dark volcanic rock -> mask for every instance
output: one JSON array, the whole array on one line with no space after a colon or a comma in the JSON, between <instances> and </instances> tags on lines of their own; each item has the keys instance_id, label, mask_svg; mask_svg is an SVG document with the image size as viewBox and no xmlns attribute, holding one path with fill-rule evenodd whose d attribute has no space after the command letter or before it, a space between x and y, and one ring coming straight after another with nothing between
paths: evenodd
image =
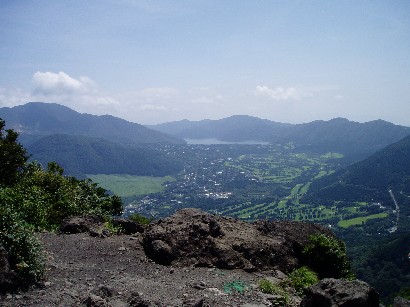
<instances>
[{"instance_id":1,"label":"dark volcanic rock","mask_svg":"<svg viewBox=\"0 0 410 307\"><path fill-rule=\"evenodd\" d=\"M257 259L263 264L281 267L293 259L292 251L286 244L282 235L279 241L271 234L262 234L254 225L206 214L198 210L185 210L170 218L174 223L167 224L168 218L147 230L153 241L146 241L147 247L154 245L157 255L165 251L171 262L179 265L171 267L159 265L148 259L142 246L144 235L112 235L102 240L91 236L87 233L72 234L68 235L43 232L37 234L46 251L46 274L44 282L23 292L0 294L0 307L38 306L100 306L123 307L137 306L141 307L178 306L210 306L243 307L272 306L280 300L279 296L264 294L256 285L263 279L268 279L276 284L287 279L284 273L272 270L250 273L243 270L229 270L199 267L181 267L186 264L207 264L216 266L218 262L234 267L235 263L260 268L257 264ZM324 303L341 302L340 295L358 292L357 282L348 284L350 290L330 290L328 300ZM297 306L302 299L290 288L286 287L293 306ZM170 235L166 236L164 229L169 229ZM262 260L262 255L268 258L274 260ZM210 246L205 245L206 240L210 242ZM177 247L182 247L182 251L178 252ZM239 287L247 290L239 292ZM325 305L315 304L320 307Z\"/></svg>"},{"instance_id":2,"label":"dark volcanic rock","mask_svg":"<svg viewBox=\"0 0 410 307\"><path fill-rule=\"evenodd\" d=\"M105 238L110 236L111 234L109 230L104 228L105 227L99 226L101 227L94 227L89 230L89 235L93 237L101 238Z\"/></svg>"},{"instance_id":3,"label":"dark volcanic rock","mask_svg":"<svg viewBox=\"0 0 410 307\"><path fill-rule=\"evenodd\" d=\"M315 307L319 306L324 307L334 307L338 306L349 307L379 307L379 296L377 292L366 283L362 281L356 280L351 281L342 279L334 279L330 278L328 279L324 279L317 284L306 289L305 294L300 306L305 307Z\"/></svg>"},{"instance_id":4,"label":"dark volcanic rock","mask_svg":"<svg viewBox=\"0 0 410 307\"><path fill-rule=\"evenodd\" d=\"M12 290L15 280L15 274L10 268L8 258L8 254L2 245L0 243L0 293Z\"/></svg>"},{"instance_id":5,"label":"dark volcanic rock","mask_svg":"<svg viewBox=\"0 0 410 307\"><path fill-rule=\"evenodd\" d=\"M301 221L271 221L261 220L254 223L263 234L269 234L275 236L282 236L287 241L292 243L294 248L297 252L301 252L303 248L308 242L308 240L311 235L324 234L328 236L335 237L334 233L330 230L320 225L309 222Z\"/></svg>"},{"instance_id":6,"label":"dark volcanic rock","mask_svg":"<svg viewBox=\"0 0 410 307\"><path fill-rule=\"evenodd\" d=\"M395 299L394 297L393 305L391 306L396 307L406 307L410 306L410 300L400 297L396 297Z\"/></svg>"},{"instance_id":7,"label":"dark volcanic rock","mask_svg":"<svg viewBox=\"0 0 410 307\"><path fill-rule=\"evenodd\" d=\"M144 226L141 225L135 222L128 219L120 218L114 218L112 222L113 225L121 228L122 233L129 235L130 234L140 233L144 232Z\"/></svg>"},{"instance_id":8,"label":"dark volcanic rock","mask_svg":"<svg viewBox=\"0 0 410 307\"><path fill-rule=\"evenodd\" d=\"M150 225L144 234L143 244L147 255L157 263L167 265L189 265L215 267L226 269L233 269L238 268L250 271L255 270L263 270L278 269L282 271L290 271L300 264L293 248L293 242L285 238L282 234L276 235L262 227L230 218L208 214L198 209L184 209L169 217ZM310 232L297 229L299 241L307 240Z\"/></svg>"},{"instance_id":9,"label":"dark volcanic rock","mask_svg":"<svg viewBox=\"0 0 410 307\"><path fill-rule=\"evenodd\" d=\"M87 215L89 216L77 217L79 216L71 217L66 219L61 223L60 230L63 233L71 234L87 232L96 227L96 226L100 226L102 225L104 221L102 217L101 216L93 215Z\"/></svg>"}]
</instances>

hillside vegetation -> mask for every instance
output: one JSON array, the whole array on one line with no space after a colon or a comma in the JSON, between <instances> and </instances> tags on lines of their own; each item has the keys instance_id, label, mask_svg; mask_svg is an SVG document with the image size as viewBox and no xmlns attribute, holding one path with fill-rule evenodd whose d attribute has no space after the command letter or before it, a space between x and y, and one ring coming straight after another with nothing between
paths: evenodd
<instances>
[{"instance_id":1,"label":"hillside vegetation","mask_svg":"<svg viewBox=\"0 0 410 307\"><path fill-rule=\"evenodd\" d=\"M79 180L73 177L67 177L63 175L63 169L54 162L49 163L47 169L43 169L37 162L27 163L28 155L26 151L17 141L18 134L12 130L4 130L5 122L0 119L0 165L7 167L2 167L0 179L0 223L1 283L0 292L6 291L17 284L21 286L41 279L44 273L43 256L39 243L33 234L34 231L49 230L56 230L64 218L74 215L92 214L99 214L108 218L113 215L120 215L122 211L122 203L120 197L108 195L105 190L99 187L90 180Z\"/></svg>"},{"instance_id":2,"label":"hillside vegetation","mask_svg":"<svg viewBox=\"0 0 410 307\"><path fill-rule=\"evenodd\" d=\"M410 136L408 136L398 142L392 144L381 150L364 160L354 164L329 176L320 179L311 184L307 198L311 199L322 200L333 199L331 200L362 201L370 201L373 199L381 199L391 201L391 197L388 192L391 188L396 192L401 192L410 196Z\"/></svg>"},{"instance_id":3,"label":"hillside vegetation","mask_svg":"<svg viewBox=\"0 0 410 307\"><path fill-rule=\"evenodd\" d=\"M101 138L67 135L50 135L43 138L27 147L34 159L45 165L50 161L56 161L64 168L66 173L71 175L83 177L87 174L125 174L145 176L164 176L177 173L182 169L182 163L178 159L168 157L160 151L149 147L126 146Z\"/></svg>"},{"instance_id":4,"label":"hillside vegetation","mask_svg":"<svg viewBox=\"0 0 410 307\"><path fill-rule=\"evenodd\" d=\"M380 218L384 213L360 216L349 220L341 220L338 225L349 228L339 230L339 234L346 240L350 248L353 267L358 277L364 280L377 288L381 295L391 301L392 297L399 292L404 296L409 297L410 287L409 231L410 227L410 136L390 145L367 158L335 173L312 182L309 191L305 196L302 201L317 204L335 202L345 203L352 202L378 203L382 207L392 208L394 213L390 222L375 219L368 220L374 218ZM390 234L385 231L389 227Z\"/></svg>"},{"instance_id":5,"label":"hillside vegetation","mask_svg":"<svg viewBox=\"0 0 410 307\"><path fill-rule=\"evenodd\" d=\"M152 130L138 124L129 122L125 120L109 115L98 116L89 114L81 114L67 107L58 104L37 102L31 102L24 105L8 108L0 108L1 117L7 122L7 127L15 130L20 133L22 142L27 145L45 135L62 134L89 136L103 138L115 142L126 144L152 144L156 143L179 144L185 143L182 139Z\"/></svg>"},{"instance_id":6,"label":"hillside vegetation","mask_svg":"<svg viewBox=\"0 0 410 307\"><path fill-rule=\"evenodd\" d=\"M7 127L19 132L19 139L30 152L31 160L35 160L46 166L49 161L56 161L64 168L66 174L84 178L88 174L127 174L145 176L164 176L173 174L180 171L182 166L178 160L169 158L154 146L161 144L184 144L185 142L180 138L149 129L141 125L129 122L109 115L99 116L87 114L81 114L65 106L50 103L33 102L11 108L0 108L1 117L6 120Z\"/></svg>"}]
</instances>

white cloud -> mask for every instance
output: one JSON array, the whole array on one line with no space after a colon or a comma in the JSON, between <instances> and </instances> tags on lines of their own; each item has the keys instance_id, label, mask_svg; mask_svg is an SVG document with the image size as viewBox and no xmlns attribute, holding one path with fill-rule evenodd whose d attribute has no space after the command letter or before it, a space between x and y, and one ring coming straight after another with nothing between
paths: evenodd
<instances>
[{"instance_id":1,"label":"white cloud","mask_svg":"<svg viewBox=\"0 0 410 307\"><path fill-rule=\"evenodd\" d=\"M273 89L263 85L257 85L256 88L256 92L255 90L256 95L265 96L269 97L274 100L299 100L304 97L311 97L312 95L313 94L309 91L304 89L298 89L294 87L282 88L284 87L277 87Z\"/></svg>"},{"instance_id":2,"label":"white cloud","mask_svg":"<svg viewBox=\"0 0 410 307\"><path fill-rule=\"evenodd\" d=\"M64 72L52 73L54 72L42 72L38 71L33 75L32 82L34 86L30 96L31 100L60 103L81 112L98 113L98 114L112 112L112 109L119 108L119 102L112 96L100 91L96 83L88 77L82 76L78 78L72 77Z\"/></svg>"},{"instance_id":3,"label":"white cloud","mask_svg":"<svg viewBox=\"0 0 410 307\"><path fill-rule=\"evenodd\" d=\"M200 87L185 89L168 86L156 87L148 87L126 92L108 92L101 89L96 82L87 77L74 77L64 72L38 71L32 75L31 91L26 91L18 89L0 88L0 106L10 107L23 104L32 101L39 101L49 103L56 103L67 106L78 112L100 115L109 114L135 122L143 124L150 124L178 120L184 117L197 120L205 118L218 118L236 113L244 113L238 103L237 96L229 96L226 92L222 94L214 89L207 87Z\"/></svg>"},{"instance_id":4,"label":"white cloud","mask_svg":"<svg viewBox=\"0 0 410 307\"><path fill-rule=\"evenodd\" d=\"M25 92L20 89L16 88L0 88L0 107L12 107L18 105L24 104L30 101L30 94Z\"/></svg>"},{"instance_id":5,"label":"white cloud","mask_svg":"<svg viewBox=\"0 0 410 307\"><path fill-rule=\"evenodd\" d=\"M81 77L77 79L71 77L67 74L63 72L54 73L50 72L38 72L33 75L34 93L39 94L48 95L52 94L69 95L73 94L86 93L92 91L96 86L94 82L90 79L86 77Z\"/></svg>"}]
</instances>

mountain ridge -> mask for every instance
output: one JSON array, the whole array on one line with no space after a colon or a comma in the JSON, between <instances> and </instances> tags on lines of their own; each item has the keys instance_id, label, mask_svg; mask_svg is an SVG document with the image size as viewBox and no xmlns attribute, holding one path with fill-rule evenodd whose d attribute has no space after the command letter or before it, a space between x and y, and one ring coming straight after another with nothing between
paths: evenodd
<instances>
[{"instance_id":1,"label":"mountain ridge","mask_svg":"<svg viewBox=\"0 0 410 307\"><path fill-rule=\"evenodd\" d=\"M100 115L82 114L62 105L53 103L33 102L27 104L10 108L0 108L0 117L6 121L7 128L11 128L19 132L22 136L22 140L28 144L42 136L53 134L61 134L80 135L96 137L102 137L106 139L120 143L146 144L155 143L181 144L185 143L182 139L150 129L140 124L134 123L109 115Z\"/></svg>"},{"instance_id":2,"label":"mountain ridge","mask_svg":"<svg viewBox=\"0 0 410 307\"><path fill-rule=\"evenodd\" d=\"M392 143L397 141L410 134L410 128L394 124L380 119L363 123L356 122L343 118L335 118L327 121L319 120L301 124L286 124L244 115L240 115L217 120L190 121L186 120L155 125L148 127L160 131L164 131L186 139L200 139L213 138L223 141L261 141L284 144L291 143L298 149L325 153L330 151L343 153L357 161Z\"/></svg>"},{"instance_id":3,"label":"mountain ridge","mask_svg":"<svg viewBox=\"0 0 410 307\"><path fill-rule=\"evenodd\" d=\"M171 122L155 125L149 125L150 128L160 131L168 131L168 133L176 135L183 138L199 139L206 138L215 138L224 141L268 141L274 131L271 129L280 129L291 126L291 124L281 123L246 115L234 115L229 117L217 120L206 119L198 121L180 120L182 121Z\"/></svg>"},{"instance_id":4,"label":"mountain ridge","mask_svg":"<svg viewBox=\"0 0 410 307\"><path fill-rule=\"evenodd\" d=\"M24 105L11 108L0 108L0 116L6 120L6 126L20 132L20 141L26 146L31 146L45 136L55 134L63 134L79 136L98 137L123 145L136 144L186 144L183 138L190 139L203 139L212 138L224 141L260 141L275 144L289 144L296 150L320 153L337 152L344 154L346 163L356 162L367 157L388 145L398 141L410 134L410 128L393 124L381 119L363 123L355 122L341 117L328 120L317 120L309 123L297 124L281 123L246 115L236 115L217 120L209 120L193 121L185 120L150 126L145 126L127 121L110 115L99 115L81 114L67 107L53 103L31 102Z\"/></svg>"}]
</instances>

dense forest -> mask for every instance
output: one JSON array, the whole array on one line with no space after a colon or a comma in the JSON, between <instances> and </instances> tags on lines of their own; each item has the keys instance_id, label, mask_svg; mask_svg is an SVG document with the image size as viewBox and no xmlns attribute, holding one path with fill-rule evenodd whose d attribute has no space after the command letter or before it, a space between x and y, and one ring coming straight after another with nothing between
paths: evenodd
<instances>
[{"instance_id":1,"label":"dense forest","mask_svg":"<svg viewBox=\"0 0 410 307\"><path fill-rule=\"evenodd\" d=\"M64 169L66 174L72 175L78 177L83 177L87 174L127 174L145 176L164 176L177 173L182 170L182 162L175 157L171 158L167 156L161 151L149 146L126 145L100 138L85 136L78 136L62 134L46 136L27 147L35 160L45 165L50 161L57 161Z\"/></svg>"}]
</instances>

